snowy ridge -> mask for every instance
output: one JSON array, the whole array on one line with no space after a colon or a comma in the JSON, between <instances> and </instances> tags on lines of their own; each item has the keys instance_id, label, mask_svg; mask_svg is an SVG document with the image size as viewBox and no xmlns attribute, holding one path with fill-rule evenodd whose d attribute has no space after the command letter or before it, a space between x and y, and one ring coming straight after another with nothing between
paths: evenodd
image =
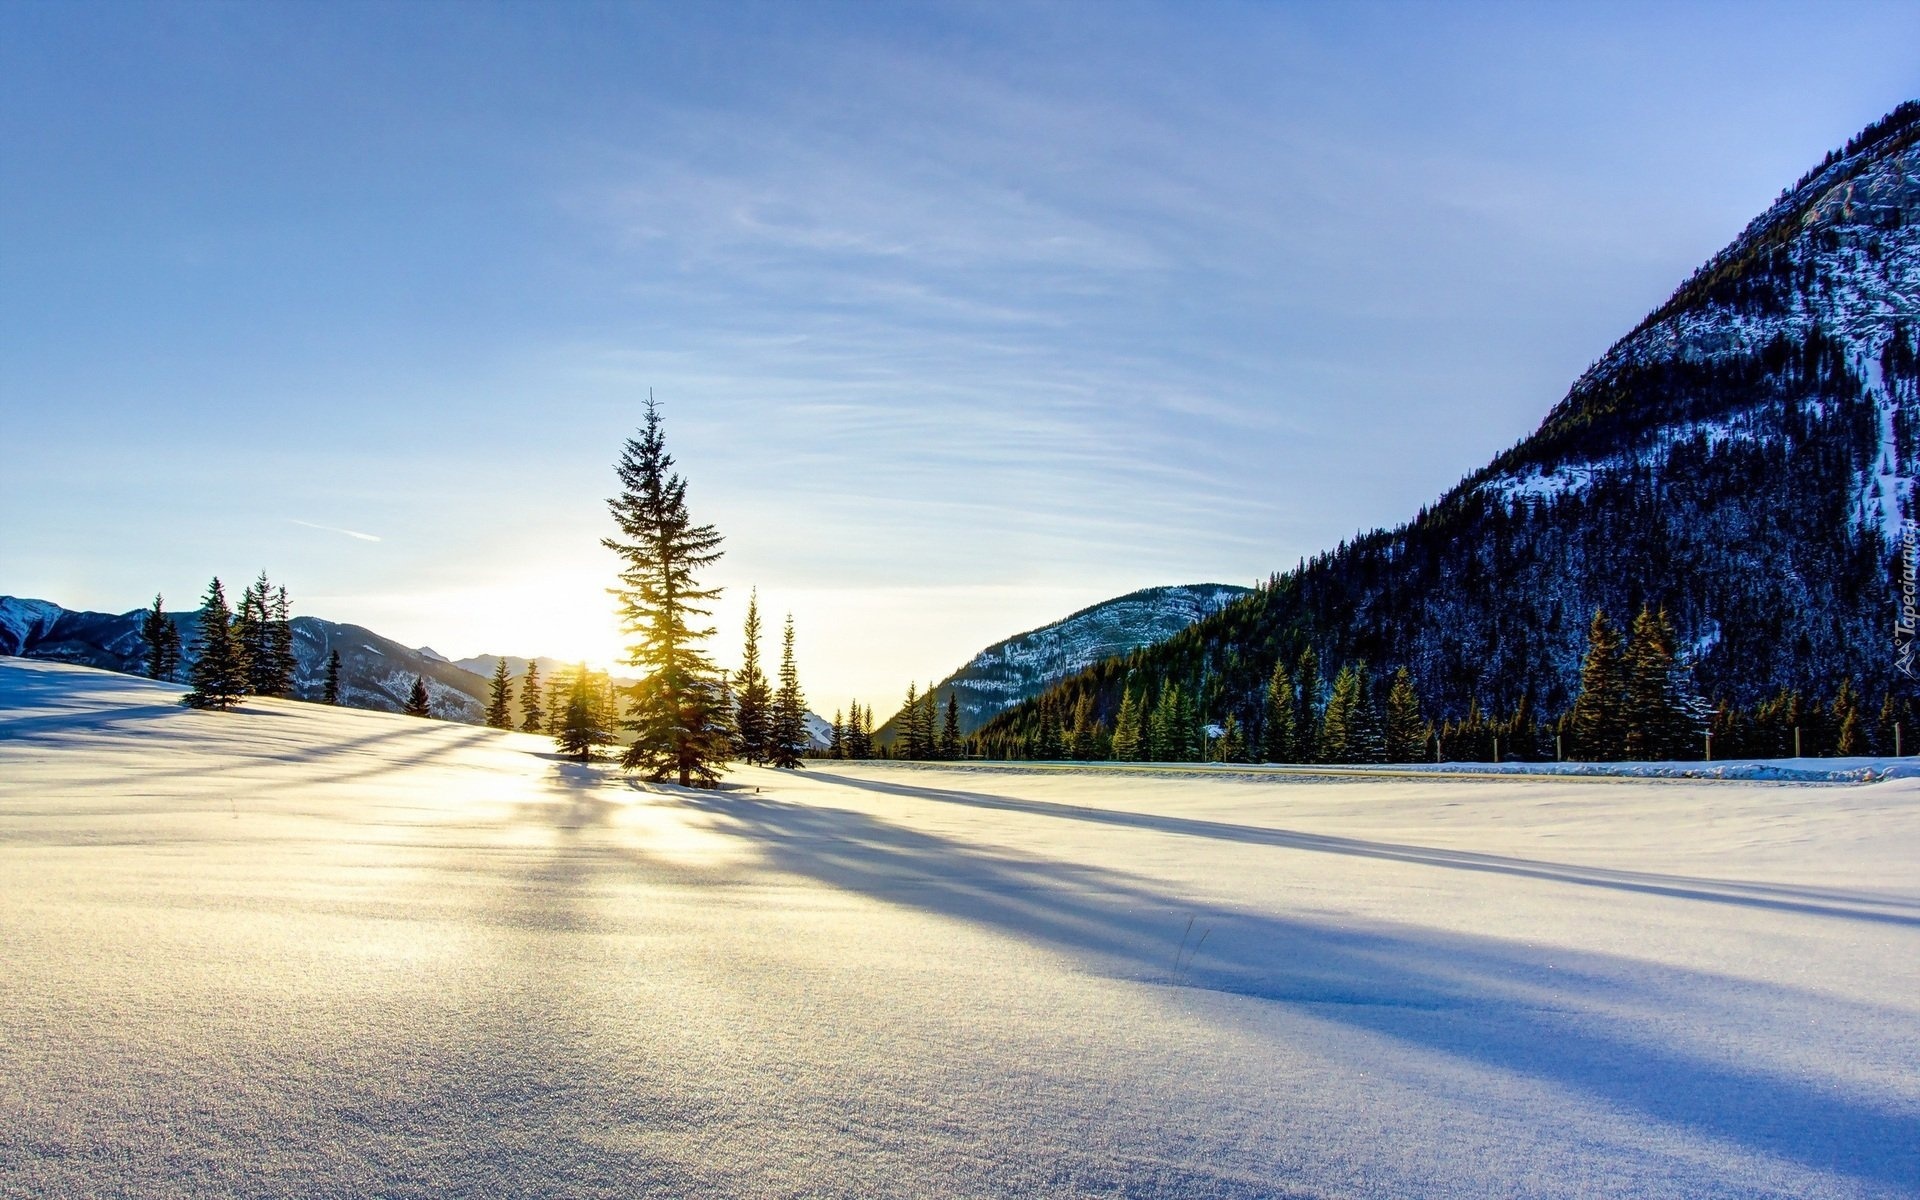
<instances>
[{"instance_id":1,"label":"snowy ridge","mask_svg":"<svg viewBox=\"0 0 1920 1200\"><path fill-rule=\"evenodd\" d=\"M1239 586L1212 583L1148 588L1088 607L1048 625L990 645L934 688L943 703L950 692L958 697L961 730L969 734L1000 712L1044 690L1053 683L1107 658L1160 642L1251 591ZM891 719L878 732L884 741L893 725Z\"/></svg>"}]
</instances>

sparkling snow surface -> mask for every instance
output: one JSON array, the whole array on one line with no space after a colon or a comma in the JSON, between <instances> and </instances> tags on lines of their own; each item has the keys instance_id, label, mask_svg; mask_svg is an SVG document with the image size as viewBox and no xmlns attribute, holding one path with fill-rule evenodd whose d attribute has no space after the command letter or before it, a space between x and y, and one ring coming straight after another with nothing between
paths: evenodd
<instances>
[{"instance_id":1,"label":"sparkling snow surface","mask_svg":"<svg viewBox=\"0 0 1920 1200\"><path fill-rule=\"evenodd\" d=\"M1748 1197L1915 1196L1920 1181L1920 779L1856 785L1525 777L1319 780L840 765L788 775L742 769L716 794L650 788L552 758L545 738L271 700L222 715L181 710L176 688L61 665L0 658L0 1196L931 1196Z\"/></svg>"}]
</instances>

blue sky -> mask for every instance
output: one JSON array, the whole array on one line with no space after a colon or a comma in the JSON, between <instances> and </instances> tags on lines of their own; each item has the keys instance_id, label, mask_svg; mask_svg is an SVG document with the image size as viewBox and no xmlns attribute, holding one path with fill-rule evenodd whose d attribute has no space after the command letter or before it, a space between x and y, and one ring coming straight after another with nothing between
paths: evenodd
<instances>
[{"instance_id":1,"label":"blue sky","mask_svg":"<svg viewBox=\"0 0 1920 1200\"><path fill-rule=\"evenodd\" d=\"M119 611L159 591L189 608L214 572L235 583L264 568L292 588L297 608L447 651L613 657L604 499L647 388L660 399L696 512L728 536L718 656L732 660L747 587L798 622L802 672L817 710L856 696L888 706L909 680L940 677L986 643L1142 585L1264 577L1361 529L1399 521L1533 426L1580 371L1822 154L1920 88L1920 6L1036 4L411 5L14 4L0 8L0 591Z\"/></svg>"}]
</instances>

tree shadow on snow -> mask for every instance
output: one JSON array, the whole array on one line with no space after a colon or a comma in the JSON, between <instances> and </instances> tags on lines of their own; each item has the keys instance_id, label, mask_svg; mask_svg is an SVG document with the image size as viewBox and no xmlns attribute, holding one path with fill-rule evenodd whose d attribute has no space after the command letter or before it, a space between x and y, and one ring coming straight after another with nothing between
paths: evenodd
<instances>
[{"instance_id":1,"label":"tree shadow on snow","mask_svg":"<svg viewBox=\"0 0 1920 1200\"><path fill-rule=\"evenodd\" d=\"M706 791L681 800L711 818L713 829L750 841L770 867L885 901L958 918L1080 957L1096 969L1151 984L1208 989L1272 1003L1443 1055L1537 1080L1780 1159L1878 1184L1911 1185L1920 1178L1920 1115L1901 1097L1879 1104L1765 1058L1773 1044L1805 1045L1808 1013L1847 1035L1897 1026L1901 1015L1867 1004L1652 962L1413 927L1369 927L1189 903L1134 875L974 846L846 809ZM1577 869L1444 852L1293 835L1233 826L1085 810L1085 819L1108 819L1174 833L1209 836L1558 880ZM1703 1038L1730 1027L1752 1032L1750 1059L1710 1056L1659 1035L1678 1014L1692 1014L1691 1028ZM1726 899L1624 879L1597 883L1683 898ZM963 802L1022 811L1048 811L1027 801L969 793ZM608 848L616 858L645 859L644 851ZM1800 902L1769 901L1763 906L1808 911ZM915 795L928 790L885 786L876 789Z\"/></svg>"}]
</instances>

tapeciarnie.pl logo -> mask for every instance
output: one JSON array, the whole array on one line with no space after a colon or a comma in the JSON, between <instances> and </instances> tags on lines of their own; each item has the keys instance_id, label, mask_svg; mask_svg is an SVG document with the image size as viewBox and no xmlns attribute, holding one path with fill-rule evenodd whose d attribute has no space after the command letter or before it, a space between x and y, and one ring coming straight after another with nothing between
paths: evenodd
<instances>
[{"instance_id":1,"label":"tapeciarnie.pl logo","mask_svg":"<svg viewBox=\"0 0 1920 1200\"><path fill-rule=\"evenodd\" d=\"M1897 669L1908 678L1920 681L1920 664L1916 664L1917 635L1920 631L1920 560L1920 525L1912 520L1903 520L1901 527L1901 582L1899 612L1894 631L1894 642Z\"/></svg>"}]
</instances>

